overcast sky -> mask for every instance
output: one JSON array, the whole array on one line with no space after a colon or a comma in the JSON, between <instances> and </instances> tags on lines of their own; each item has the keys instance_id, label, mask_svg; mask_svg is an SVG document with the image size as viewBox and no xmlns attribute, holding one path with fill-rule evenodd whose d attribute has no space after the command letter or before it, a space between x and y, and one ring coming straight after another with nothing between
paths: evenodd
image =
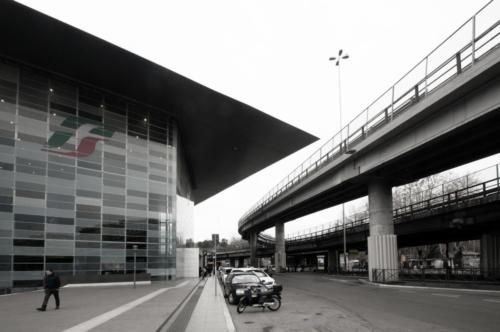
<instances>
[{"instance_id":1,"label":"overcast sky","mask_svg":"<svg viewBox=\"0 0 500 332\"><path fill-rule=\"evenodd\" d=\"M354 117L488 1L427 0L413 1L384 0L349 1L293 0L274 1L202 0L163 1L93 0L26 0L20 2L135 53L317 136L324 142L339 130L337 67L327 60L342 48L351 56L342 66L343 124ZM318 147L320 143L316 143L246 179L195 207L195 241L206 239L213 233L220 233L222 239L237 235L237 221L255 202ZM337 207L285 225L288 233L335 219L340 211ZM463 172L498 162L498 156L483 162L459 169Z\"/></svg>"}]
</instances>

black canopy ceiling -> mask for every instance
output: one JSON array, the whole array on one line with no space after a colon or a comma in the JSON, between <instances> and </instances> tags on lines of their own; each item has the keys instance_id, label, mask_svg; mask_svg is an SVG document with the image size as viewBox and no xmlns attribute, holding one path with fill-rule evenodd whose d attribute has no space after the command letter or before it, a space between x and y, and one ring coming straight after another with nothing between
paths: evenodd
<instances>
[{"instance_id":1,"label":"black canopy ceiling","mask_svg":"<svg viewBox=\"0 0 500 332\"><path fill-rule=\"evenodd\" d=\"M316 140L314 136L274 118L252 107L217 92L121 48L16 2L0 0L0 56L66 76L86 84L93 85L165 110L178 120L185 157L192 180L193 190L192 200L198 203Z\"/></svg>"}]
</instances>

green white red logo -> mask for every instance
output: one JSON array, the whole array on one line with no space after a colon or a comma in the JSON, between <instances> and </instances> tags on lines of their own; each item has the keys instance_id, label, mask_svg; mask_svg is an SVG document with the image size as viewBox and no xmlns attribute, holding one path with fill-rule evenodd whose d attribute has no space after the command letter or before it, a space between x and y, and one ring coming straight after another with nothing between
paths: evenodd
<instances>
[{"instance_id":1,"label":"green white red logo","mask_svg":"<svg viewBox=\"0 0 500 332\"><path fill-rule=\"evenodd\" d=\"M96 145L99 141L103 141L113 136L114 131L104 128L104 126L96 121L80 117L67 117L59 126L65 127L74 131L56 131L49 139L47 143L47 148L42 149L42 150L71 157L85 157L90 155L95 151ZM77 146L76 150L60 150L74 135L77 130L82 138Z\"/></svg>"}]
</instances>

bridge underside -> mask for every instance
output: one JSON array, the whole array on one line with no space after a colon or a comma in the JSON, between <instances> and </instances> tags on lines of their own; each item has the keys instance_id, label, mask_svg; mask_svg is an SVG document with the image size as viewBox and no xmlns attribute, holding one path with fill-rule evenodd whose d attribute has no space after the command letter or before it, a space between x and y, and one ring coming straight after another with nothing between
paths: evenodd
<instances>
[{"instance_id":1,"label":"bridge underside","mask_svg":"<svg viewBox=\"0 0 500 332\"><path fill-rule=\"evenodd\" d=\"M464 206L460 209L444 208L438 211L431 211L418 217L398 220L394 225L399 248L472 240L479 240L484 234L500 232L500 193L481 198L474 205ZM322 254L326 253L330 250L341 250L343 245L343 236L341 231L321 237L299 241L287 241L286 248L287 255L299 255ZM367 223L349 229L345 236L349 250L355 249L361 251L367 250L367 239L369 235L369 224ZM274 247L268 243L266 247L259 247L256 252L256 257L270 257L274 255ZM250 257L250 251L240 251L232 253L218 254L220 258L229 258Z\"/></svg>"}]
</instances>

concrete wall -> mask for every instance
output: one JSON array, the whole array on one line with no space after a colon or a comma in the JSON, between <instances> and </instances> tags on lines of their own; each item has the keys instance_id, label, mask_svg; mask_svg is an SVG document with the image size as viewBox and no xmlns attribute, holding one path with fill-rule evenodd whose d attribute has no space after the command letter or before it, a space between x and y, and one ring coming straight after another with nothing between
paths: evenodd
<instances>
[{"instance_id":1,"label":"concrete wall","mask_svg":"<svg viewBox=\"0 0 500 332\"><path fill-rule=\"evenodd\" d=\"M176 277L181 278L199 277L199 248L176 248L176 272L177 270Z\"/></svg>"}]
</instances>

